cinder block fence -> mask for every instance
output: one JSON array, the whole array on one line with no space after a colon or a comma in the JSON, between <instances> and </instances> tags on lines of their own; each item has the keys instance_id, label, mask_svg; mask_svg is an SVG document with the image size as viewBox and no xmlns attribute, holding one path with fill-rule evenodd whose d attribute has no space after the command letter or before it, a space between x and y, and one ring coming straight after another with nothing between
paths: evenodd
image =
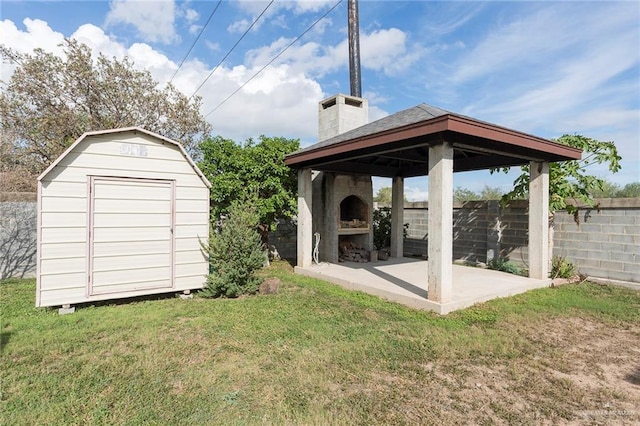
<instances>
[{"instance_id":1,"label":"cinder block fence","mask_svg":"<svg viewBox=\"0 0 640 426\"><path fill-rule=\"evenodd\" d=\"M554 219L554 255L564 257L576 265L581 273L594 277L613 280L640 282L640 198L596 199L597 208L581 208L578 217L578 223L565 211L556 212ZM479 201L454 204L454 260L488 263L500 252L500 257L526 267L528 256L528 214L527 201L516 201L503 209L497 201ZM405 222L409 224L408 235L404 243L405 256L425 256L427 251L428 230L427 225L428 203L404 203Z\"/></svg>"},{"instance_id":2,"label":"cinder block fence","mask_svg":"<svg viewBox=\"0 0 640 426\"><path fill-rule=\"evenodd\" d=\"M572 216L565 214L558 214L555 219L554 254L565 257L577 265L582 273L596 277L636 282L640 282L640 198L600 199L598 208L581 210L579 217L580 224L576 225Z\"/></svg>"},{"instance_id":3,"label":"cinder block fence","mask_svg":"<svg viewBox=\"0 0 640 426\"><path fill-rule=\"evenodd\" d=\"M598 208L590 209L582 208L579 215L579 224L575 223L573 216L561 211L555 214L554 255L564 257L575 264L582 273L592 277L640 283L640 198L627 199L618 198L597 200ZM499 257L527 267L528 223L527 202L515 202L503 209L497 201L477 201L454 205L454 259L477 263L485 263ZM34 194L0 194L0 271L4 271L4 278L11 276L32 276L35 272L36 204ZM409 223L408 234L404 241L404 255L417 257L426 256L428 233L427 218L428 202L404 203L404 222ZM270 234L270 242L283 258L295 258L296 248L295 222L281 220L277 230Z\"/></svg>"},{"instance_id":4,"label":"cinder block fence","mask_svg":"<svg viewBox=\"0 0 640 426\"><path fill-rule=\"evenodd\" d=\"M36 269L37 206L35 193L0 193L0 279L13 278L35 277Z\"/></svg>"}]
</instances>

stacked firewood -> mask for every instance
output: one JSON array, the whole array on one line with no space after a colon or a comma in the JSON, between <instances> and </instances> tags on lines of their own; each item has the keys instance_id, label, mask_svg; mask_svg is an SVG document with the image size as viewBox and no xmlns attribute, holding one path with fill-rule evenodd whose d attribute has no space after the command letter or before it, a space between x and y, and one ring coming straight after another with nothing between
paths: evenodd
<instances>
[{"instance_id":1,"label":"stacked firewood","mask_svg":"<svg viewBox=\"0 0 640 426\"><path fill-rule=\"evenodd\" d=\"M354 262L365 263L369 262L370 252L362 247L359 246L352 242L347 240L340 243L339 246L339 262L343 262L348 261Z\"/></svg>"}]
</instances>

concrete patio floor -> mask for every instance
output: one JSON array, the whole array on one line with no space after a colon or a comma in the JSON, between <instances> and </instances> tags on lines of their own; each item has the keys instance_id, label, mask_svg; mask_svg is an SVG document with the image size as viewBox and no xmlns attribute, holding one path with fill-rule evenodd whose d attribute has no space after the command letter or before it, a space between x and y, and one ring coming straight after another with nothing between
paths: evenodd
<instances>
[{"instance_id":1,"label":"concrete patio floor","mask_svg":"<svg viewBox=\"0 0 640 426\"><path fill-rule=\"evenodd\" d=\"M360 263L348 262L337 264L323 263L309 267L295 267L295 272L304 275L335 283L347 289L360 291L381 297L413 308L432 311L440 314L444 314L495 298L512 296L536 288L549 287L551 279L540 280L528 278L497 271L467 266L453 265L453 299L447 303L439 303L427 300L427 261L408 258L392 258L386 261L379 261L371 263Z\"/></svg>"}]
</instances>

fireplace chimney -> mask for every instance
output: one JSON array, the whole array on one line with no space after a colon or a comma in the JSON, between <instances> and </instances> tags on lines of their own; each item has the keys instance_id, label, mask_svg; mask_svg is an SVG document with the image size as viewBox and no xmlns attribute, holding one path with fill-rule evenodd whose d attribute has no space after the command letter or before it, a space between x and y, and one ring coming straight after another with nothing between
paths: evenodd
<instances>
[{"instance_id":1,"label":"fireplace chimney","mask_svg":"<svg viewBox=\"0 0 640 426\"><path fill-rule=\"evenodd\" d=\"M318 109L318 141L322 141L338 135L368 123L368 104L367 100L359 97L338 94L320 101Z\"/></svg>"}]
</instances>

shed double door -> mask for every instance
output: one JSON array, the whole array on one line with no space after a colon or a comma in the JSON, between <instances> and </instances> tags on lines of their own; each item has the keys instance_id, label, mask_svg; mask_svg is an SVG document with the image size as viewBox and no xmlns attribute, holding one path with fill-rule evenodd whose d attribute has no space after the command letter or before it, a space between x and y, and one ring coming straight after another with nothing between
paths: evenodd
<instances>
[{"instance_id":1,"label":"shed double door","mask_svg":"<svg viewBox=\"0 0 640 426\"><path fill-rule=\"evenodd\" d=\"M163 180L106 177L89 177L89 211L88 296L117 293L130 293L134 295L141 290L173 288L174 278L175 181Z\"/></svg>"}]
</instances>

